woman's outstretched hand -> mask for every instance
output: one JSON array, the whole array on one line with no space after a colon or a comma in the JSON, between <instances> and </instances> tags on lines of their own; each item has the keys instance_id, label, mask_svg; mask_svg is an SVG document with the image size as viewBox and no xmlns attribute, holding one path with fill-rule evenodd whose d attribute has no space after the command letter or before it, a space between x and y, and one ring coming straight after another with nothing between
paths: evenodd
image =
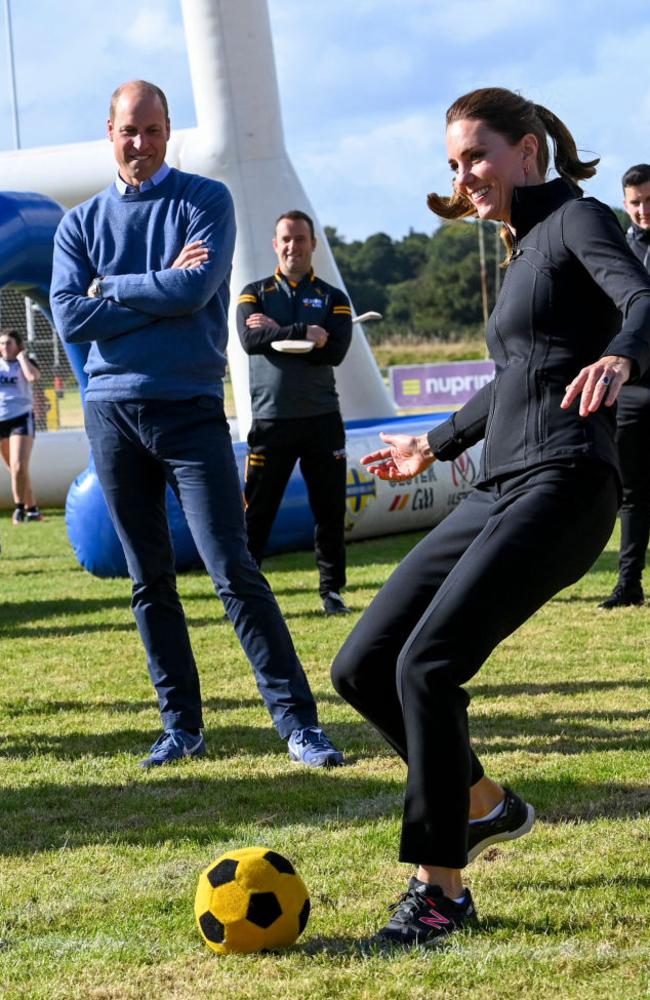
<instances>
[{"instance_id":1,"label":"woman's outstretched hand","mask_svg":"<svg viewBox=\"0 0 650 1000\"><path fill-rule=\"evenodd\" d=\"M387 434L381 431L380 436L388 447L366 455L359 460L368 467L368 471L381 479L399 481L407 480L419 474L431 465L435 460L435 456L431 451L426 434L414 437L403 434Z\"/></svg>"},{"instance_id":2,"label":"woman's outstretched hand","mask_svg":"<svg viewBox=\"0 0 650 1000\"><path fill-rule=\"evenodd\" d=\"M579 410L580 416L585 417L597 411L603 402L605 406L612 406L616 400L622 387L630 378L632 363L630 359L622 356L607 356L582 369L567 387L561 408L568 409L580 394L580 403Z\"/></svg>"}]
</instances>

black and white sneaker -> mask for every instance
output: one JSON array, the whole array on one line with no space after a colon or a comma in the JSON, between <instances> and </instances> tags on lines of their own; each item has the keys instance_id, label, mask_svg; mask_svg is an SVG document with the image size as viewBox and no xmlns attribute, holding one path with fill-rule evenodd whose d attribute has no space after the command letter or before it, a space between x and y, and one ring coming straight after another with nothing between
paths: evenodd
<instances>
[{"instance_id":1,"label":"black and white sneaker","mask_svg":"<svg viewBox=\"0 0 650 1000\"><path fill-rule=\"evenodd\" d=\"M327 616L351 613L351 609L347 607L341 595L335 592L330 592L322 598L323 610Z\"/></svg>"},{"instance_id":2,"label":"black and white sneaker","mask_svg":"<svg viewBox=\"0 0 650 1000\"><path fill-rule=\"evenodd\" d=\"M504 786L505 797L502 811L495 818L484 821L474 821L469 824L468 841L468 863L472 861L484 850L489 846L496 843L517 839L523 836L531 830L534 823L535 813L533 806L527 803L508 788Z\"/></svg>"},{"instance_id":3,"label":"black and white sneaker","mask_svg":"<svg viewBox=\"0 0 650 1000\"><path fill-rule=\"evenodd\" d=\"M405 948L416 947L435 947L445 942L451 933L476 923L477 915L470 891L465 888L463 901L458 903L445 895L439 886L429 884L412 877L409 882L407 890L396 903L388 906L392 915L387 925L380 930L370 943L380 946L397 945Z\"/></svg>"}]
</instances>

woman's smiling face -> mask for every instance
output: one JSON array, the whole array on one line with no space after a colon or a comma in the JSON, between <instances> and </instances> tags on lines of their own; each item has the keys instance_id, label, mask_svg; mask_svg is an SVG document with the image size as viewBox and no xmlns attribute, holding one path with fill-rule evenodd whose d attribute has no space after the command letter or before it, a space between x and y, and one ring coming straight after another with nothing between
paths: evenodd
<instances>
[{"instance_id":1,"label":"woman's smiling face","mask_svg":"<svg viewBox=\"0 0 650 1000\"><path fill-rule=\"evenodd\" d=\"M479 219L509 222L513 190L517 186L522 186L528 182L535 184L542 182L536 163L537 137L529 133L513 145L502 135L492 130L479 119L458 119L448 126L446 136L449 165L454 173L454 184L456 191L466 196L475 208Z\"/></svg>"}]
</instances>

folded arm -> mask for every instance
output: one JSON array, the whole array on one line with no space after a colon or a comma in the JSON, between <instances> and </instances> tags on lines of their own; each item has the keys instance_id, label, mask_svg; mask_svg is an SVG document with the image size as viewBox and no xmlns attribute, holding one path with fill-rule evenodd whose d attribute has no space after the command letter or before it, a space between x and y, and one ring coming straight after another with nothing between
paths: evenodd
<instances>
[{"instance_id":1,"label":"folded arm","mask_svg":"<svg viewBox=\"0 0 650 1000\"><path fill-rule=\"evenodd\" d=\"M333 296L329 313L322 327L327 335L321 347L317 342L316 348L309 356L309 363L316 365L323 365L338 366L343 360L350 346L352 334L352 316L349 301L343 292L338 289Z\"/></svg>"},{"instance_id":2,"label":"folded arm","mask_svg":"<svg viewBox=\"0 0 650 1000\"><path fill-rule=\"evenodd\" d=\"M102 297L127 307L141 311L155 318L188 315L202 309L230 276L236 229L232 199L227 187L211 182L201 198L197 199L191 210L183 251L163 269L150 271L146 273L108 276L102 278Z\"/></svg>"},{"instance_id":3,"label":"folded arm","mask_svg":"<svg viewBox=\"0 0 650 1000\"><path fill-rule=\"evenodd\" d=\"M285 326L281 326L274 320L261 312L262 306L257 296L254 285L250 284L245 287L239 297L236 314L236 322L239 338L245 352L250 355L269 353L272 342L290 339L306 339L307 325L303 323L295 323Z\"/></svg>"},{"instance_id":4,"label":"folded arm","mask_svg":"<svg viewBox=\"0 0 650 1000\"><path fill-rule=\"evenodd\" d=\"M50 302L56 328L63 340L69 343L78 343L110 339L143 327L153 322L155 318L145 313L117 303L109 299L88 297L88 288L95 275L87 254L85 242L76 225L74 218L69 215L62 220L55 236Z\"/></svg>"}]
</instances>

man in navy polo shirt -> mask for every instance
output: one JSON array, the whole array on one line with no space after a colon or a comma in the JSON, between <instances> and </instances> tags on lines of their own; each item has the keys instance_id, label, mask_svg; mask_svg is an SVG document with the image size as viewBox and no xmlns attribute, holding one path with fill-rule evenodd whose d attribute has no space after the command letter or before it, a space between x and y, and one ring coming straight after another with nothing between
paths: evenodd
<instances>
[{"instance_id":1,"label":"man in navy polo shirt","mask_svg":"<svg viewBox=\"0 0 650 1000\"><path fill-rule=\"evenodd\" d=\"M245 486L246 520L250 550L259 566L270 532L293 468L299 460L315 522L314 545L320 580L319 592L326 615L348 613L340 591L345 583L345 544L344 535L346 484L345 432L340 413L333 368L343 361L351 341L352 323L350 303L344 293L314 275L311 259L316 246L313 220L303 211L291 210L277 220L273 246L279 265L273 275L245 286L238 300L237 323L241 343L250 357L249 374L253 420L248 439L249 448Z\"/></svg>"}]
</instances>

